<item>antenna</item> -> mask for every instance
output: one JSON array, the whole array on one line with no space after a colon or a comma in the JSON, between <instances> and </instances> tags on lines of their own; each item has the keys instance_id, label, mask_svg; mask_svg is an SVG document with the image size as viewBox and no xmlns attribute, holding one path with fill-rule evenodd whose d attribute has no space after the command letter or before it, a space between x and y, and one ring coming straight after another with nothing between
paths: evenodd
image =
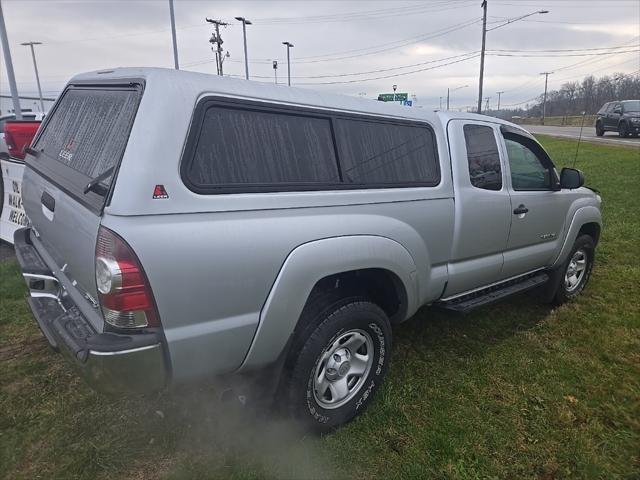
<instances>
[{"instance_id":1,"label":"antenna","mask_svg":"<svg viewBox=\"0 0 640 480\"><path fill-rule=\"evenodd\" d=\"M580 144L581 140L584 123L586 114L586 110L582 112L582 119L580 131L574 159L573 163L572 168L574 168L576 163Z\"/></svg>"}]
</instances>

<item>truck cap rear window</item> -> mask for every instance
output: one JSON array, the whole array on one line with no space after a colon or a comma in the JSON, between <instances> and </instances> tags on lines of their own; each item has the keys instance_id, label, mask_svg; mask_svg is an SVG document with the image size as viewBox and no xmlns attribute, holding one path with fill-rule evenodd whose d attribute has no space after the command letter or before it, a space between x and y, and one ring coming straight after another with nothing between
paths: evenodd
<instances>
[{"instance_id":1,"label":"truck cap rear window","mask_svg":"<svg viewBox=\"0 0 640 480\"><path fill-rule=\"evenodd\" d=\"M27 163L80 201L99 210L104 206L105 198L92 192L84 193L84 189L88 182L119 164L125 149L141 95L140 85L122 87L105 85L98 87L73 86L67 89L47 119L44 128L35 141L34 148L38 153L38 159ZM108 176L100 183L108 190L117 168L113 168L114 174Z\"/></svg>"}]
</instances>

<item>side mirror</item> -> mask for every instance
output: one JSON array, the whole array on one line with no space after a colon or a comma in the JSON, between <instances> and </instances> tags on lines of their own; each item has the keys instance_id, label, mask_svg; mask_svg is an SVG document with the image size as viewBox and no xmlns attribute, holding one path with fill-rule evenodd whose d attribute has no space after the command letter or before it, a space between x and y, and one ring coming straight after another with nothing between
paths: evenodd
<instances>
[{"instance_id":1,"label":"side mirror","mask_svg":"<svg viewBox=\"0 0 640 480\"><path fill-rule=\"evenodd\" d=\"M562 168L560 176L560 185L562 189L575 189L579 188L584 185L584 177L583 173L579 170L571 168Z\"/></svg>"},{"instance_id":2,"label":"side mirror","mask_svg":"<svg viewBox=\"0 0 640 480\"><path fill-rule=\"evenodd\" d=\"M615 108L613 112L617 114L622 114L622 109L618 107L619 108Z\"/></svg>"}]
</instances>

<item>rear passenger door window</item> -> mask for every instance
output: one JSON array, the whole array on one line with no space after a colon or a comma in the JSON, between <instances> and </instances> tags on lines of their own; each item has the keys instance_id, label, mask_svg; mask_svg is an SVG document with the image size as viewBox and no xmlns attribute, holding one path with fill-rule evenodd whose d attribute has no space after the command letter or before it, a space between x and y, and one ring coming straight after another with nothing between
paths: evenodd
<instances>
[{"instance_id":1,"label":"rear passenger door window","mask_svg":"<svg viewBox=\"0 0 640 480\"><path fill-rule=\"evenodd\" d=\"M405 185L416 184L432 186L439 183L440 175L435 141L433 133L428 127L396 124L366 120L337 118L336 123L336 136L342 172L343 182L350 184L389 185Z\"/></svg>"},{"instance_id":2,"label":"rear passenger door window","mask_svg":"<svg viewBox=\"0 0 640 480\"><path fill-rule=\"evenodd\" d=\"M499 191L502 187L502 179L501 166L499 152L493 128L484 125L466 124L463 128L467 153L467 157L470 181L473 186L482 189Z\"/></svg>"},{"instance_id":3,"label":"rear passenger door window","mask_svg":"<svg viewBox=\"0 0 640 480\"><path fill-rule=\"evenodd\" d=\"M195 148L193 159L187 167L187 178L195 187L231 187L235 186L331 183L339 183L339 176L329 119L317 117L229 107L216 105L206 109Z\"/></svg>"}]
</instances>

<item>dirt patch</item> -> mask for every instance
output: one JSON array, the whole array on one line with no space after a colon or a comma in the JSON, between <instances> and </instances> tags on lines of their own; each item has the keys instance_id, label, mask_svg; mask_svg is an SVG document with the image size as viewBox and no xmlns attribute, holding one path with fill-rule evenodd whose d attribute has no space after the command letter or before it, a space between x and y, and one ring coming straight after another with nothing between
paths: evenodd
<instances>
[{"instance_id":1,"label":"dirt patch","mask_svg":"<svg viewBox=\"0 0 640 480\"><path fill-rule=\"evenodd\" d=\"M3 241L0 241L0 262L6 261L10 259L13 259L15 256L13 245Z\"/></svg>"},{"instance_id":2,"label":"dirt patch","mask_svg":"<svg viewBox=\"0 0 640 480\"><path fill-rule=\"evenodd\" d=\"M41 335L33 335L15 344L0 346L0 362L2 362L26 356L31 356L36 353L41 353L49 347L45 338Z\"/></svg>"}]
</instances>

